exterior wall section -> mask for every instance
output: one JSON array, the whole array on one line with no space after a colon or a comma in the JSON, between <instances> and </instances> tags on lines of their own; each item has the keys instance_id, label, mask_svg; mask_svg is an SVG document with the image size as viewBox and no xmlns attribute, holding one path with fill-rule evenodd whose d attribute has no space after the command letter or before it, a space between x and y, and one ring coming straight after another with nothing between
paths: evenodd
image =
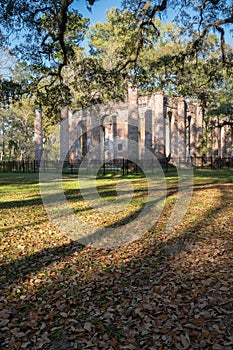
<instances>
[{"instance_id":1,"label":"exterior wall section","mask_svg":"<svg viewBox=\"0 0 233 350\"><path fill-rule=\"evenodd\" d=\"M174 98L165 96L162 92L156 92L152 94L138 97L137 88L130 84L128 94L128 99L127 103L109 104L105 106L95 105L85 110L77 110L69 111L65 106L61 111L61 158L73 162L79 161L83 159L87 153L90 154L92 150L98 148L98 153L93 152L93 159L95 157L102 161L110 161L115 158L125 158L133 160L138 159L147 159L148 154L151 152L160 160L166 159L170 161L177 159L187 161L193 156L201 156L201 143L203 136L203 119L201 106L197 104L188 104L183 97ZM218 150L218 154L222 156L232 155L232 127L226 126L217 132L214 127L210 138L213 148L217 143ZM64 150L69 142L69 154L65 155Z\"/></svg>"}]
</instances>

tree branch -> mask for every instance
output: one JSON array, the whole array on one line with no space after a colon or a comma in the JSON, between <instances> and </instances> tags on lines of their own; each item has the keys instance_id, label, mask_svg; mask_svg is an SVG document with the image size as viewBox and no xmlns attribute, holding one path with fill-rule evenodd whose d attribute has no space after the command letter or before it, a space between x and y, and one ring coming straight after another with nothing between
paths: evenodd
<instances>
[{"instance_id":1,"label":"tree branch","mask_svg":"<svg viewBox=\"0 0 233 350\"><path fill-rule=\"evenodd\" d=\"M136 56L132 59L127 60L124 65L121 66L118 70L119 73L123 71L129 64L133 64L135 65L138 59L140 52L143 47L144 43L143 32L144 27L148 26L152 26L156 32L157 38L160 34L158 28L154 25L153 20L156 12L160 12L165 10L167 6L167 0L163 0L161 5L154 5L151 11L150 12L150 8L151 0L148 0L141 11L143 12L143 18L139 26L138 34L138 38L139 38L137 47L135 55Z\"/></svg>"}]
</instances>

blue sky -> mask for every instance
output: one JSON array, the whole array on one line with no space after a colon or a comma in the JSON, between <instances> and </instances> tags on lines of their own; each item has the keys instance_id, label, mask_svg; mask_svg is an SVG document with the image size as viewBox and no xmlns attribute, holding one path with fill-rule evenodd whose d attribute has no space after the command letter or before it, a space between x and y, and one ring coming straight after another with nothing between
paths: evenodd
<instances>
[{"instance_id":1,"label":"blue sky","mask_svg":"<svg viewBox=\"0 0 233 350\"><path fill-rule=\"evenodd\" d=\"M106 11L111 8L113 7L117 7L120 8L122 0L114 0L110 1L102 0L97 0L97 1L92 7L92 12L88 11L86 7L86 3L85 0L83 0L83 1L79 3L78 8L81 14L85 17L90 18L92 24L93 23L100 21L104 21L106 16Z\"/></svg>"},{"instance_id":2,"label":"blue sky","mask_svg":"<svg viewBox=\"0 0 233 350\"><path fill-rule=\"evenodd\" d=\"M110 1L106 0L97 0L97 1L92 7L92 12L88 11L86 7L86 2L85 0L81 0L79 3L78 8L80 12L85 17L90 18L91 23L94 23L100 21L105 21L106 17L106 11L112 7L116 7L120 8L122 0L114 0ZM233 30L233 26L229 25L227 28L225 25L225 29L226 35L225 40L233 46L233 37L231 33L230 35L229 29ZM169 14L169 10L168 12L168 16L167 21L172 20L172 13Z\"/></svg>"},{"instance_id":3,"label":"blue sky","mask_svg":"<svg viewBox=\"0 0 233 350\"><path fill-rule=\"evenodd\" d=\"M105 0L97 0L97 1L92 7L92 12L88 11L87 8L87 2L84 0L80 0L77 2L78 6L77 7L80 13L85 17L90 18L91 23L94 23L100 21L105 21L106 17L106 13L107 9L109 9L113 7L118 7L118 9L121 5L122 0L111 0L113 1ZM228 31L226 31L226 41L231 44L232 47L233 45L233 39L232 34L229 33L229 29L232 28L233 31L233 26L229 24L228 29ZM168 12L168 17L163 19L169 21L170 19L171 21L174 14ZM87 41L85 40L84 44L83 42L84 47L87 47Z\"/></svg>"}]
</instances>

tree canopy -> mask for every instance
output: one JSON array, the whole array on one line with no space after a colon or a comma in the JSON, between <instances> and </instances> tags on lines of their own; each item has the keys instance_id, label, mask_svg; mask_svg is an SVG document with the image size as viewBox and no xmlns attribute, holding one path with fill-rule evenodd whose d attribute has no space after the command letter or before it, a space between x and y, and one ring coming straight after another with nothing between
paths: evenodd
<instances>
[{"instance_id":1,"label":"tree canopy","mask_svg":"<svg viewBox=\"0 0 233 350\"><path fill-rule=\"evenodd\" d=\"M51 123L55 122L62 104L84 107L96 101L106 102L110 99L123 99L129 81L137 83L141 92L163 89L170 94L181 95L199 99L205 108L209 106L212 111L222 116L224 111L229 111L232 103L231 99L224 102L221 97L233 82L228 78L232 73L232 48L225 41L226 32L230 29L233 22L233 1L227 0L179 0L123 0L121 8L108 11L106 22L89 26L89 19L82 16L81 1L90 9L95 2L97 7L102 0L55 0L24 0L6 1L0 0L0 44L4 54L18 61L17 65L14 64L8 76L3 75L4 60L1 61L0 90L1 107L25 94L33 99L34 103L42 106ZM90 48L89 54L83 47L82 41L88 37ZM213 96L217 97L222 101L213 101Z\"/></svg>"},{"instance_id":2,"label":"tree canopy","mask_svg":"<svg viewBox=\"0 0 233 350\"><path fill-rule=\"evenodd\" d=\"M79 45L83 38L84 33L87 26L88 20L83 18L79 10L79 1L75 0L48 0L44 1L38 0L34 1L26 0L5 1L1 0L0 22L1 36L1 43L7 45L11 44L14 39L18 39L18 43L14 49L22 60L26 60L32 64L36 71L41 67L42 72L46 77L48 74L61 76L61 71L68 63L73 54L73 45ZM224 39L226 26L233 23L233 5L231 0L210 0L192 1L182 0L178 1L170 0L149 0L145 1L137 0L124 0L122 3L122 10L127 9L131 15L129 18L129 27L134 26L137 39L134 55L128 58L128 63L136 62L140 51L147 40L147 36L148 26L153 29L155 38L158 37L160 32L153 19L157 17L164 17L170 12L178 24L182 24L186 32L190 39L189 53L192 53L199 49L204 38L212 29L219 33L222 52L222 60L226 63L230 64L225 54L225 43ZM86 4L90 7L97 1L95 0L87 0Z\"/></svg>"},{"instance_id":3,"label":"tree canopy","mask_svg":"<svg viewBox=\"0 0 233 350\"><path fill-rule=\"evenodd\" d=\"M190 93L190 87L181 84L184 76L184 65L186 77L195 71L208 76L206 82L213 80L218 72L220 63L231 70L233 60L225 41L225 30L233 21L233 3L229 0L176 1L172 0L153 1L127 0L122 1L122 8L108 12L107 23L98 23L95 27L91 26L90 35L91 55L86 55L84 51L80 46L88 30L89 21L80 14L80 2L76 0L59 0L33 1L1 1L0 21L1 39L2 48L9 46L11 54L13 53L24 66L23 70L27 75L27 79L20 77L21 92L36 93L38 103L43 103L46 99L54 110L55 104L69 103L73 98L70 89L77 90L79 85L85 93L78 93L78 100L82 106L89 102L87 97L105 90L106 94L110 91L115 90L111 97L116 98L123 95L124 83L127 78L136 79L138 84L147 89L159 84L161 89L173 82L179 85L178 93ZM18 96L19 91L16 80L2 78L1 95L1 100ZM219 53L207 61L205 54L208 50L212 50L209 37L214 30L217 35L214 44ZM176 24L163 25L159 18L167 18L175 20ZM83 1L89 9L97 1L91 0ZM201 55L202 60L198 67L196 63ZM116 89L109 89L109 86L116 86ZM189 66L187 70L187 60Z\"/></svg>"}]
</instances>

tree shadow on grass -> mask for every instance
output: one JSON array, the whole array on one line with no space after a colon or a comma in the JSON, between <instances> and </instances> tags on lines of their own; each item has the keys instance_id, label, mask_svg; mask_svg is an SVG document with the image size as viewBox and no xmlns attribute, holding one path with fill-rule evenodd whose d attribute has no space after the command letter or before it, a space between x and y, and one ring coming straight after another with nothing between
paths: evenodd
<instances>
[{"instance_id":1,"label":"tree shadow on grass","mask_svg":"<svg viewBox=\"0 0 233 350\"><path fill-rule=\"evenodd\" d=\"M7 284L10 279L12 283L19 278L25 278L31 272L35 272L53 263L58 260L59 261L69 255L76 251L80 251L84 249L83 238L60 246L44 249L38 252L31 255L20 258L10 263L3 264L2 266L5 271L5 280ZM105 229L116 227L119 227L128 223L136 218L141 212L144 206L142 204L139 208L135 209L133 213L130 213L121 219L115 221L112 225L108 225L102 229L98 229L92 234L85 236L89 246L91 241L96 242L104 236L102 235L109 235L109 233L106 233ZM155 205L162 198L160 198L152 203ZM5 233L8 231L5 229Z\"/></svg>"},{"instance_id":2,"label":"tree shadow on grass","mask_svg":"<svg viewBox=\"0 0 233 350\"><path fill-rule=\"evenodd\" d=\"M3 265L6 270L8 278L12 276L17 279L26 276L30 271L30 266L34 266L33 272L37 271L56 261L56 259L61 260L77 249L77 251L84 249L84 245L82 244L82 240L77 240L63 245L44 249L34 254L15 260L14 262ZM198 224L193 227L191 224L190 229L186 230L184 234L179 233L179 236L164 243L167 247L167 251L168 253L171 245L171 252L173 249L173 244L182 250L181 244L183 240L187 241L189 236L192 240L195 235L195 230ZM123 226L128 223L139 215L144 206L145 205L140 205L134 212L129 214L121 219L117 219L114 223L105 227L106 229L110 228ZM202 186L198 184L194 185L194 191L198 191L201 189L206 189L210 190L216 188L212 185L212 181ZM98 241L98 238L105 232L97 229L89 238L87 235L87 242L91 242L92 236L94 241ZM221 204L213 210L208 211L207 217L214 217L216 212L220 211L223 208ZM177 190L177 186L171 186L168 193L168 198L176 194ZM39 220L31 224L32 225L37 225L38 223L45 222L45 220ZM161 197L151 203L155 205L163 198ZM10 228L3 228L3 232L9 232ZM155 237L155 248L157 249L158 245ZM14 229L23 227L19 225L13 227ZM151 251L153 244L150 243L149 250ZM78 209L78 211L86 211L86 209ZM155 235L156 237L156 229L157 225L155 225ZM24 205L30 205L30 202ZM24 270L19 269L22 266ZM26 225L30 226L30 223Z\"/></svg>"},{"instance_id":3,"label":"tree shadow on grass","mask_svg":"<svg viewBox=\"0 0 233 350\"><path fill-rule=\"evenodd\" d=\"M42 348L51 350L74 349L182 349L186 348L201 349L232 349L233 326L232 321L233 280L232 259L232 225L226 219L230 220L231 196L229 189L222 186L219 203L201 213L198 220L191 222L170 236L164 234L165 226L159 222L155 225L153 233L145 235L144 239L121 248L104 250L82 247L76 242L44 250L31 256L19 260L5 267L9 273L12 269L16 273L2 286L6 301L4 308L8 310L9 323L3 324L2 341L5 350L12 339L12 327L17 328L14 336L15 342L22 343L30 350ZM38 272L43 275L31 278L28 274Z\"/></svg>"}]
</instances>

